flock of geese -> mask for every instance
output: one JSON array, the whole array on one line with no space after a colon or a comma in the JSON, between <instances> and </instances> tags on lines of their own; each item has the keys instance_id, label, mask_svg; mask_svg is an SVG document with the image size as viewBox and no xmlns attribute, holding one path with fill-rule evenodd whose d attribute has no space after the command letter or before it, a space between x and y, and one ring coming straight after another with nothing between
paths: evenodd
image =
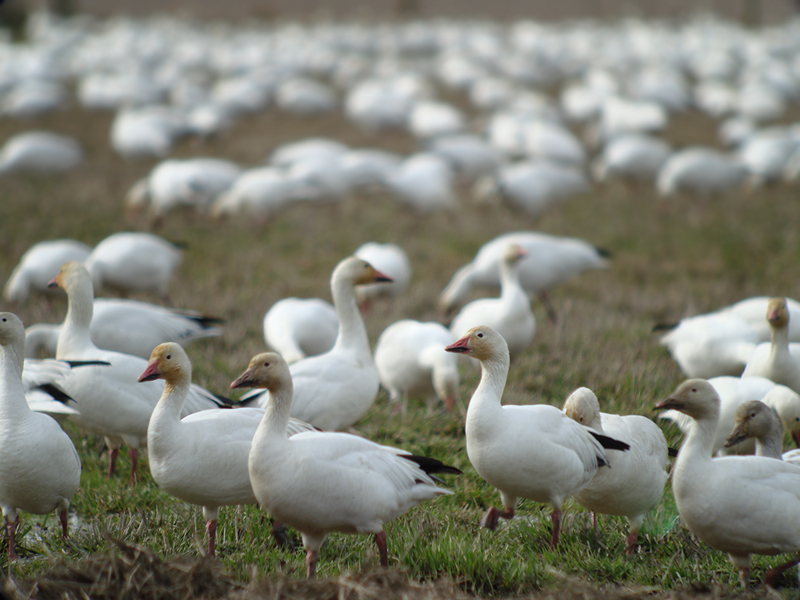
<instances>
[{"instance_id":1,"label":"flock of geese","mask_svg":"<svg viewBox=\"0 0 800 600\"><path fill-rule=\"evenodd\" d=\"M123 445L131 456L131 482L136 480L138 452L146 447L153 480L167 493L203 509L209 554L215 553L218 512L227 505L260 504L274 517L277 542L283 525L302 533L308 577L315 575L319 550L329 532L372 534L383 566L389 565L385 524L420 503L450 492L438 476L460 472L441 461L344 433L370 410L382 385L400 410L408 396L432 393L452 411L459 385L459 354L481 364L481 380L466 409L467 457L477 473L500 492L501 507L489 507L479 523L490 530L514 516L519 498L551 506L552 548L559 544L563 503L570 497L592 512L628 518L627 554L635 554L643 520L662 500L672 454L659 427L643 416L604 414L593 391L576 389L563 406L501 404L511 360L530 346L538 327L529 300L538 297L556 319L547 290L584 271L609 267L605 254L582 240L519 230L489 241L453 277L440 296L440 309L456 313L450 327L405 318L386 328L372 350L361 311L378 297L404 294L411 278L410 262L400 246L367 243L337 265L331 276L331 300L285 298L264 315L264 343L274 351L256 355L230 388L254 388L235 403L192 383L192 367L182 345L219 333L220 323L205 315L120 299L94 298L100 288L152 292L167 300L169 279L181 260L181 250L151 233L115 233L93 248L69 239L40 242L27 251L5 285L4 297L14 304L54 286L66 292L69 304L63 325L23 324L12 312L0 312L0 496L13 560L19 512L58 513L66 537L69 502L80 486L81 462L69 437L47 413L106 439L110 476ZM108 139L120 155L166 157L179 137L222 134L239 116L269 107L301 115L341 110L365 130L403 129L420 142L421 152L405 157L374 148L351 148L331 138L302 140L273 150L266 164L248 169L222 158L166 159L131 189L125 206L157 220L181 205L218 218L241 211L265 220L293 201L339 201L358 189L382 186L420 212L455 207L458 185L467 184L481 202L500 197L525 213L538 214L554 202L590 189L589 170L598 181L611 176L652 183L663 196L685 191L703 195L800 176L799 126L769 125L800 99L797 23L757 32L705 20L678 26L631 21L612 26L583 23L557 26L435 22L375 27L347 24L208 29L174 20L92 22L39 16L32 20L27 44L0 43L0 103L6 116L23 117L58 110L73 101L90 110L117 110ZM798 557L768 571L765 584L800 560L800 462L781 447L784 429L800 444L800 335L798 304L789 298L754 298L674 325L662 340L689 379L658 405L687 435L672 469L672 488L683 523L706 544L728 553L747 588L751 555L799 552ZM83 153L77 141L37 130L9 140L0 152L0 171L59 172L79 165ZM693 107L720 119L720 150L696 147L674 151L660 136L673 114ZM437 86L466 93L469 111L436 98ZM475 288L500 288L500 297L467 301ZM557 102L539 90L561 88Z\"/></svg>"}]
</instances>

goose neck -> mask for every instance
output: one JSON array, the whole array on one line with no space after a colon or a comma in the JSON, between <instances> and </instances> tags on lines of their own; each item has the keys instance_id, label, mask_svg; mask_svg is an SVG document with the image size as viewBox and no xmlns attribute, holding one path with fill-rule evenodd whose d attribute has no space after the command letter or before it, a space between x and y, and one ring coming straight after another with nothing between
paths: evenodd
<instances>
[{"instance_id":1,"label":"goose neck","mask_svg":"<svg viewBox=\"0 0 800 600\"><path fill-rule=\"evenodd\" d=\"M694 419L691 423L689 432L679 452L678 462L684 465L690 461L708 461L712 460L713 447L718 420L719 411L712 413L714 414L698 419Z\"/></svg>"},{"instance_id":2,"label":"goose neck","mask_svg":"<svg viewBox=\"0 0 800 600\"><path fill-rule=\"evenodd\" d=\"M509 298L523 291L519 278L519 261L510 262L506 261L501 261L500 269L501 283L501 298Z\"/></svg>"},{"instance_id":3,"label":"goose neck","mask_svg":"<svg viewBox=\"0 0 800 600\"><path fill-rule=\"evenodd\" d=\"M788 327L781 327L779 328L773 327L771 331L771 340L770 355L773 356L785 355L789 353L789 346Z\"/></svg>"},{"instance_id":4,"label":"goose neck","mask_svg":"<svg viewBox=\"0 0 800 600\"><path fill-rule=\"evenodd\" d=\"M357 349L369 354L369 343L365 324L358 306L354 285L349 281L333 277L331 285L332 296L339 323L339 329L334 350L345 349Z\"/></svg>"},{"instance_id":5,"label":"goose neck","mask_svg":"<svg viewBox=\"0 0 800 600\"><path fill-rule=\"evenodd\" d=\"M467 413L467 427L476 426L481 423L485 423L487 413L499 411L502 407L501 401L507 377L509 366L509 358L507 352L505 355L481 361L481 380L470 401Z\"/></svg>"},{"instance_id":6,"label":"goose neck","mask_svg":"<svg viewBox=\"0 0 800 600\"><path fill-rule=\"evenodd\" d=\"M90 327L93 315L93 289L91 283L88 279L68 289L68 309L59 339L57 350L57 358L69 358L69 354L73 351L93 346L90 335Z\"/></svg>"},{"instance_id":7,"label":"goose neck","mask_svg":"<svg viewBox=\"0 0 800 600\"><path fill-rule=\"evenodd\" d=\"M264 416L258 428L261 435L266 435L268 439L273 440L288 439L287 429L290 418L293 394L293 386L290 379L269 390L269 399Z\"/></svg>"},{"instance_id":8,"label":"goose neck","mask_svg":"<svg viewBox=\"0 0 800 600\"><path fill-rule=\"evenodd\" d=\"M13 421L16 416L29 412L29 408L25 399L24 390L22 383L23 357L23 352L18 343L0 346L0 419L4 420L9 419Z\"/></svg>"},{"instance_id":9,"label":"goose neck","mask_svg":"<svg viewBox=\"0 0 800 600\"><path fill-rule=\"evenodd\" d=\"M782 444L783 438L783 427L778 417L771 420L770 428L766 434L756 439L756 455L774 458L781 459L783 450Z\"/></svg>"}]
</instances>

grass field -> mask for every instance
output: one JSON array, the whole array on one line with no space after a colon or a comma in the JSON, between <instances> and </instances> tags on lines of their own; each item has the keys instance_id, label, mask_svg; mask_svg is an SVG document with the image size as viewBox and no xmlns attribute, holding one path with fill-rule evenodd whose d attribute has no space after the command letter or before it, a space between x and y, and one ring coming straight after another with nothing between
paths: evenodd
<instances>
[{"instance_id":1,"label":"grass field","mask_svg":"<svg viewBox=\"0 0 800 600\"><path fill-rule=\"evenodd\" d=\"M585 385L595 390L605 411L656 416L652 407L682 380L681 373L651 332L653 324L711 310L752 295L800 295L798 276L800 206L796 189L778 186L701 201L679 197L659 204L653 190L610 183L554 209L536 223L501 206L473 206L465 193L459 212L418 217L386 195L355 196L338 205L292 207L261 228L244 220L212 223L194 215L171 214L158 234L187 244L185 260L170 290L172 304L225 318L224 335L187 348L194 365L194 381L221 394L263 346L261 318L273 302L288 295L329 297L329 276L336 263L365 241L395 242L405 247L414 268L412 290L397 302L377 304L365 317L372 342L386 326L404 317L437 321L436 300L452 274L486 241L509 230L530 229L582 238L612 252L612 268L582 275L551 292L561 320L553 327L539 304L534 307L540 325L532 347L512 364L504 398L506 403L549 403L559 406L574 388ZM737 574L725 555L697 542L680 525L669 488L659 509L647 518L640 537L641 551L630 559L624 556L625 521L604 517L595 538L588 513L568 500L560 548L549 551L549 508L524 501L517 510L520 518L492 533L477 527L484 508L499 502L498 493L478 477L467 460L462 417L441 410L427 414L424 399L413 399L404 418L394 413L383 394L356 428L368 438L436 457L465 471L446 480L455 493L423 505L387 527L391 567L401 573L369 574L350 584L351 597L391 597L403 589L410 597L547 595L570 588L576 597L730 595L737 591ZM162 494L150 477L145 458L139 485L127 485L128 465L123 461L117 478L107 481L103 441L69 429L84 462L81 488L73 501L72 537L62 544L54 519L24 516L19 561L9 566L0 554L0 565L22 586L67 572L74 580L78 563L54 568L51 556L77 561L98 553L121 564L130 553L152 560L147 552L120 548L113 540L145 546L163 560L202 554L205 530L199 510ZM36 241L67 237L94 244L115 231L147 228L145 223L126 223L121 202L127 189L156 163L149 161L124 161L112 153L107 140L111 115L72 110L31 121L0 121L0 140L27 128L47 129L76 136L84 143L88 158L76 171L57 177L6 176L1 180L0 277L4 282L23 252ZM252 593L317 597L329 592L293 581L304 576L303 548L277 549L269 536L269 516L253 506L222 511L218 536L219 562L192 564L201 581L253 583ZM311 135L334 137L355 146L375 146L409 153L416 145L401 133L366 136L338 116L297 119L272 111L242 120L229 133L208 142L186 140L176 149L176 156L217 155L249 165L261 162L276 145ZM370 536L331 535L322 550L317 574L325 579L377 569L378 557ZM29 323L62 320L67 306L62 294L33 298L21 306L1 305ZM666 137L677 143L714 142L715 124L698 114L677 118ZM479 379L478 370L462 370L461 400L466 404ZM754 578L781 558L754 558ZM786 595L796 594L797 578L785 577ZM671 446L681 442L675 430L664 429ZM368 595L379 579L382 593ZM418 582L434 582L438 587L419 587Z\"/></svg>"}]
</instances>

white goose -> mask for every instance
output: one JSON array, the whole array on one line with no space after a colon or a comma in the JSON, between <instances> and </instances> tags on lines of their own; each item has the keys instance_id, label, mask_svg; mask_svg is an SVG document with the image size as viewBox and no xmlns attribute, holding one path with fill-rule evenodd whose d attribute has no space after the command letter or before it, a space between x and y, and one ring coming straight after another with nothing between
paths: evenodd
<instances>
[{"instance_id":1,"label":"white goose","mask_svg":"<svg viewBox=\"0 0 800 600\"><path fill-rule=\"evenodd\" d=\"M501 285L501 296L497 298L480 299L469 303L455 316L450 326L450 330L454 337L473 327L484 324L493 328L505 339L512 358L518 355L529 347L535 335L536 329L536 320L530 305L530 300L520 282L520 269L528 254L520 245L510 243L504 251L500 265Z\"/></svg>"},{"instance_id":2,"label":"white goose","mask_svg":"<svg viewBox=\"0 0 800 600\"><path fill-rule=\"evenodd\" d=\"M4 290L4 295L10 302L23 302L32 291L45 292L49 283L65 262L73 261L84 262L91 253L91 247L83 243L67 239L40 242L29 248L23 255L6 283Z\"/></svg>"},{"instance_id":3,"label":"white goose","mask_svg":"<svg viewBox=\"0 0 800 600\"><path fill-rule=\"evenodd\" d=\"M137 385L137 376L147 367L147 361L136 356L98 349L91 340L90 329L93 312L93 290L90 276L81 263L71 262L65 264L51 284L67 291L68 309L59 339L56 358L66 360L99 360L109 362L110 366L85 367L71 370L60 384L75 401L80 414L72 417L84 429L103 435L109 448L109 476L113 473L119 448L124 443L128 446L131 459L131 480L135 479L139 447L145 443L150 416L163 390L164 385L143 386ZM197 385L192 385L182 415L220 406L220 399Z\"/></svg>"},{"instance_id":4,"label":"white goose","mask_svg":"<svg viewBox=\"0 0 800 600\"><path fill-rule=\"evenodd\" d=\"M301 532L306 552L307 576L314 577L320 547L329 532L374 533L382 566L388 567L388 553L383 525L423 501L451 492L436 485L429 473L461 473L457 468L449 467L434 459L416 456L399 449L379 445L360 437L343 433L311 432L288 437L287 428L292 402L292 376L284 360L274 352L255 356L244 373L231 384L231 388L259 386L269 389L269 405L254 437L249 456L250 478L256 498L277 520Z\"/></svg>"},{"instance_id":5,"label":"white goose","mask_svg":"<svg viewBox=\"0 0 800 600\"><path fill-rule=\"evenodd\" d=\"M106 285L126 291L153 291L165 297L171 276L182 260L182 253L175 245L153 234L134 232L125 232L112 235L99 242L85 262L86 268L91 275L93 283L96 288Z\"/></svg>"},{"instance_id":6,"label":"white goose","mask_svg":"<svg viewBox=\"0 0 800 600\"><path fill-rule=\"evenodd\" d=\"M741 405L736 409L734 422L735 426L724 446L732 447L750 438L755 439L755 455L763 456L797 463L797 450L783 453L783 438L784 428L780 419L776 412L761 401L754 400Z\"/></svg>"},{"instance_id":7,"label":"white goose","mask_svg":"<svg viewBox=\"0 0 800 600\"><path fill-rule=\"evenodd\" d=\"M497 332L488 327L474 327L464 337L446 347L447 351L461 353L481 361L481 382L473 395L468 408L466 422L467 453L471 463L482 478L499 490L504 510L491 507L481 519L481 526L494 530L500 518L512 519L519 497L549 504L553 510L551 517L553 525L551 549L558 545L562 503L570 496L574 495L590 483L598 468L608 464L604 447L627 450L627 444L612 440L580 425L551 405L502 405L501 401L510 362L507 344Z\"/></svg>"},{"instance_id":8,"label":"white goose","mask_svg":"<svg viewBox=\"0 0 800 600\"><path fill-rule=\"evenodd\" d=\"M360 246L352 255L367 261L377 269L392 279L392 283L378 283L361 285L356 288L356 295L363 310L368 308L372 301L381 297L394 298L403 294L409 289L412 271L409 259L405 251L399 245L386 243L369 242Z\"/></svg>"},{"instance_id":9,"label":"white goose","mask_svg":"<svg viewBox=\"0 0 800 600\"><path fill-rule=\"evenodd\" d=\"M333 348L325 354L309 357L292 364L291 371L295 391L291 411L293 416L324 430L337 430L351 426L362 417L373 404L379 388L379 378L373 362L365 325L357 303L354 289L355 285L392 280L373 268L369 263L356 257L348 257L340 262L334 270L331 279L331 291L339 322L339 329L336 342ZM256 402L264 409L268 404L268 393L258 390L241 398L242 402Z\"/></svg>"},{"instance_id":10,"label":"white goose","mask_svg":"<svg viewBox=\"0 0 800 600\"><path fill-rule=\"evenodd\" d=\"M0 175L13 172L25 172L43 174L59 173L75 168L83 158L83 152L79 143L72 138L42 131L31 131L21 133L7 140L0 150Z\"/></svg>"},{"instance_id":11,"label":"white goose","mask_svg":"<svg viewBox=\"0 0 800 600\"><path fill-rule=\"evenodd\" d=\"M656 408L677 410L690 417L692 422L673 469L672 486L679 514L690 531L707 544L730 555L731 562L738 568L743 588L749 588L750 554L773 555L800 550L800 531L794 524L800 521L800 467L766 457L746 456L733 456L711 459L719 410L719 396L709 383L698 378L683 382L672 395L658 404ZM764 584L772 586L777 575L800 562L800 555L766 572Z\"/></svg>"},{"instance_id":12,"label":"white goose","mask_svg":"<svg viewBox=\"0 0 800 600\"><path fill-rule=\"evenodd\" d=\"M17 557L15 550L15 531L19 521L18 510L41 515L58 510L63 536L67 537L67 512L72 497L79 488L81 469L80 459L70 439L52 418L29 410L22 383L24 340L24 327L20 319L11 313L0 313L0 501L9 537L8 557L10 561Z\"/></svg>"},{"instance_id":13,"label":"white goose","mask_svg":"<svg viewBox=\"0 0 800 600\"><path fill-rule=\"evenodd\" d=\"M219 508L224 506L256 503L248 471L248 455L254 434L265 413L263 409L247 408L208 410L182 417L182 410L191 389L191 362L182 347L174 343L164 343L154 349L146 369L138 378L139 382L153 381L160 378L167 383L150 419L147 434L148 457L151 474L158 486L166 492L184 501L201 506L207 524L208 555L215 556L215 541ZM313 431L311 426L292 419L288 425L289 435L304 431Z\"/></svg>"},{"instance_id":14,"label":"white goose","mask_svg":"<svg viewBox=\"0 0 800 600\"><path fill-rule=\"evenodd\" d=\"M800 344L789 344L789 312L785 298L774 298L769 301L767 312L767 319L771 328L771 342L757 345L746 366L741 377L761 376L800 392Z\"/></svg>"},{"instance_id":15,"label":"white goose","mask_svg":"<svg viewBox=\"0 0 800 600\"><path fill-rule=\"evenodd\" d=\"M442 325L434 322L422 322L406 319L394 323L385 329L379 337L375 347L374 360L382 384L389 392L391 402L405 401L410 395L433 392L442 400L447 410L452 410L458 393L459 379L457 357L444 351L445 346L455 341L455 336Z\"/></svg>"},{"instance_id":16,"label":"white goose","mask_svg":"<svg viewBox=\"0 0 800 600\"><path fill-rule=\"evenodd\" d=\"M587 427L630 445L630 450L626 452L607 452L609 469L599 469L590 483L575 495L575 500L582 506L595 513L624 516L628 519L630 530L626 540L628 555L634 554L637 546L638 534L646 514L657 507L661 500L668 475L669 460L667 443L660 428L648 418L637 415L620 415L601 413L596 395L589 388L581 387L571 394L566 401L563 410L567 416Z\"/></svg>"},{"instance_id":17,"label":"white goose","mask_svg":"<svg viewBox=\"0 0 800 600\"><path fill-rule=\"evenodd\" d=\"M93 305L93 315L90 331L92 341L99 348L148 358L153 348L159 344L170 341L184 345L196 340L219 335L221 330L213 325L220 323L220 319L205 316L198 312L167 308L144 302L126 299L108 298L96 298ZM50 356L55 356L61 325L40 323L29 326L26 330L26 357L36 357L43 351Z\"/></svg>"},{"instance_id":18,"label":"white goose","mask_svg":"<svg viewBox=\"0 0 800 600\"><path fill-rule=\"evenodd\" d=\"M277 301L265 314L263 325L264 338L267 346L281 354L288 363L293 363L307 357L322 354L332 349L337 339L339 324L336 310L332 304L319 298L302 299L291 297Z\"/></svg>"}]
</instances>

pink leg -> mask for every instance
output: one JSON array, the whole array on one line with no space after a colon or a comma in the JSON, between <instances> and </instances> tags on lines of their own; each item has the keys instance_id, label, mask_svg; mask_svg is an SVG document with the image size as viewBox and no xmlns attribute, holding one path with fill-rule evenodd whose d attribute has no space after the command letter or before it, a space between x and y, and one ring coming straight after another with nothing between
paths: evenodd
<instances>
[{"instance_id":1,"label":"pink leg","mask_svg":"<svg viewBox=\"0 0 800 600\"><path fill-rule=\"evenodd\" d=\"M766 586L774 588L774 583L777 576L792 567L800 563L800 553L796 557L782 564L768 570L764 579L764 586Z\"/></svg>"},{"instance_id":2,"label":"pink leg","mask_svg":"<svg viewBox=\"0 0 800 600\"><path fill-rule=\"evenodd\" d=\"M109 458L108 478L110 478L114 475L119 449L117 448L109 448L108 454Z\"/></svg>"},{"instance_id":3,"label":"pink leg","mask_svg":"<svg viewBox=\"0 0 800 600\"><path fill-rule=\"evenodd\" d=\"M215 543L217 524L218 524L217 520L207 520L206 523L208 542L208 556L215 556Z\"/></svg>"},{"instance_id":4,"label":"pink leg","mask_svg":"<svg viewBox=\"0 0 800 600\"><path fill-rule=\"evenodd\" d=\"M311 579L315 577L316 566L318 558L318 552L309 550L306 555L307 571L307 578Z\"/></svg>"},{"instance_id":5,"label":"pink leg","mask_svg":"<svg viewBox=\"0 0 800 600\"><path fill-rule=\"evenodd\" d=\"M15 551L15 532L20 520L19 515L14 521L7 520L7 529L9 538L8 557L9 561L16 560L18 556Z\"/></svg>"},{"instance_id":6,"label":"pink leg","mask_svg":"<svg viewBox=\"0 0 800 600\"><path fill-rule=\"evenodd\" d=\"M481 519L480 526L492 530L496 529L500 518L510 519L514 517L515 511L513 507L502 512L494 507L490 507Z\"/></svg>"},{"instance_id":7,"label":"pink leg","mask_svg":"<svg viewBox=\"0 0 800 600\"><path fill-rule=\"evenodd\" d=\"M626 539L627 548L626 549L626 554L629 556L635 554L638 547L638 531L631 530Z\"/></svg>"},{"instance_id":8,"label":"pink leg","mask_svg":"<svg viewBox=\"0 0 800 600\"><path fill-rule=\"evenodd\" d=\"M739 575L740 581L744 590L746 591L750 589L750 585L749 578L750 568L739 568ZM765 580L765 585L767 585L766 582Z\"/></svg>"},{"instance_id":9,"label":"pink leg","mask_svg":"<svg viewBox=\"0 0 800 600\"><path fill-rule=\"evenodd\" d=\"M556 508L551 515L551 519L553 527L553 529L550 547L551 549L555 549L558 545L560 529L560 524L561 510Z\"/></svg>"},{"instance_id":10,"label":"pink leg","mask_svg":"<svg viewBox=\"0 0 800 600\"><path fill-rule=\"evenodd\" d=\"M597 534L597 514L595 511L591 511L592 519L593 532L596 537Z\"/></svg>"},{"instance_id":11,"label":"pink leg","mask_svg":"<svg viewBox=\"0 0 800 600\"><path fill-rule=\"evenodd\" d=\"M280 521L276 520L273 523L271 531L273 538L276 542L277 546L281 548L289 546L289 538L286 531L286 528Z\"/></svg>"},{"instance_id":12,"label":"pink leg","mask_svg":"<svg viewBox=\"0 0 800 600\"><path fill-rule=\"evenodd\" d=\"M557 324L558 318L557 314L549 298L549 294L545 291L542 291L537 294L538 299L542 302L546 310L548 317L552 324Z\"/></svg>"},{"instance_id":13,"label":"pink leg","mask_svg":"<svg viewBox=\"0 0 800 600\"><path fill-rule=\"evenodd\" d=\"M387 568L388 568L388 560L387 539L385 531L381 531L375 535L375 541L378 547L380 559L381 566Z\"/></svg>"},{"instance_id":14,"label":"pink leg","mask_svg":"<svg viewBox=\"0 0 800 600\"><path fill-rule=\"evenodd\" d=\"M63 510L59 515L61 523L62 529L62 538L67 540L68 536L68 528L67 511Z\"/></svg>"},{"instance_id":15,"label":"pink leg","mask_svg":"<svg viewBox=\"0 0 800 600\"><path fill-rule=\"evenodd\" d=\"M131 470L129 482L131 484L135 484L137 480L138 456L138 449L134 448L129 448L129 455L131 463Z\"/></svg>"}]
</instances>

